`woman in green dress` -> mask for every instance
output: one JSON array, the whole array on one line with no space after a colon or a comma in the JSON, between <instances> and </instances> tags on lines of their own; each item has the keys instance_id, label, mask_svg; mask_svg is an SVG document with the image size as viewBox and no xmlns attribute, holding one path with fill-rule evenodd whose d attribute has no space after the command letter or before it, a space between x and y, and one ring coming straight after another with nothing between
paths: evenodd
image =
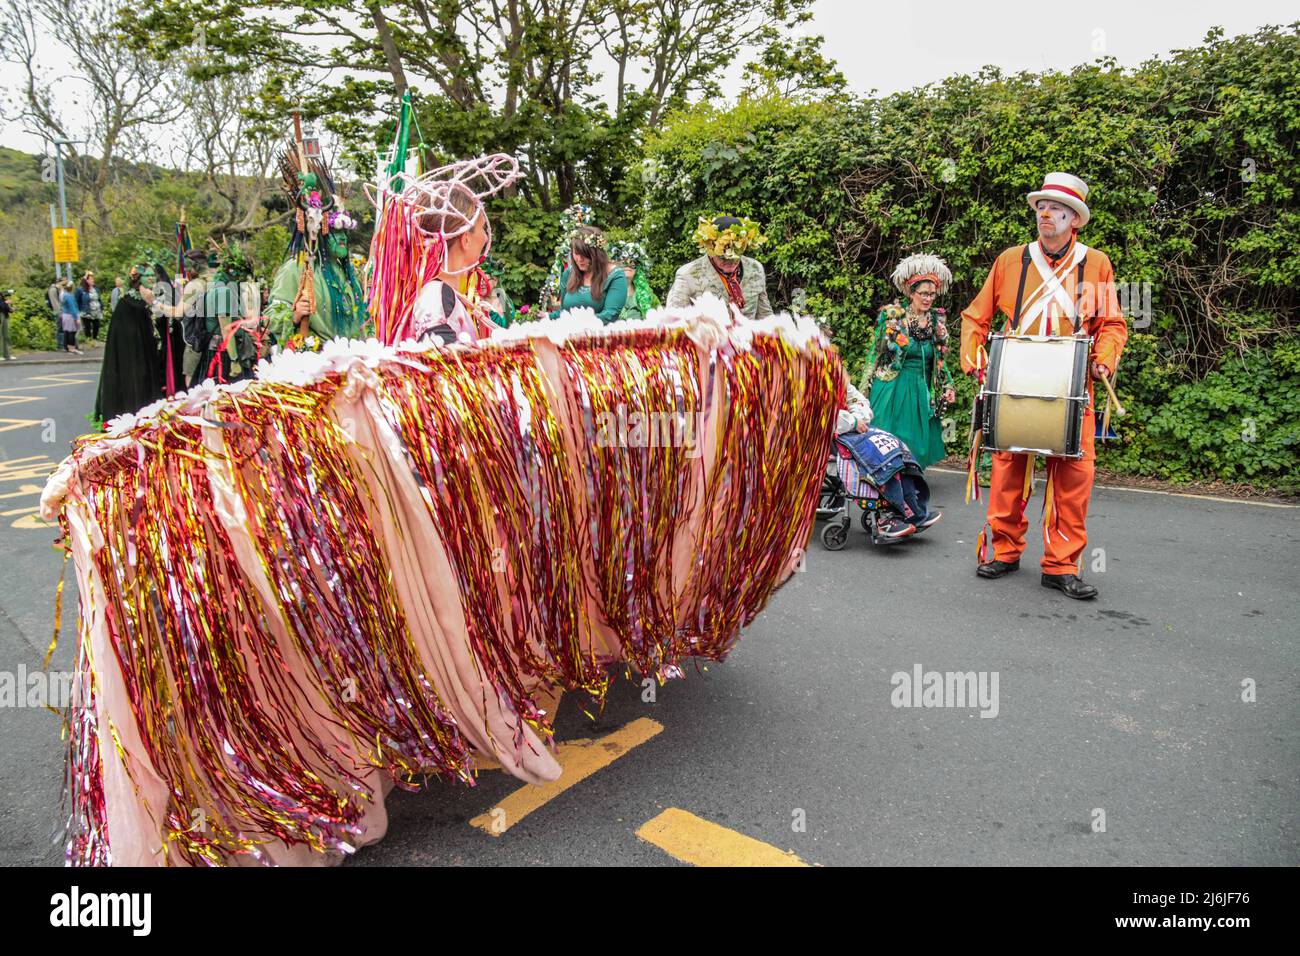
<instances>
[{"instance_id":1,"label":"woman in green dress","mask_svg":"<svg viewBox=\"0 0 1300 956\"><path fill-rule=\"evenodd\" d=\"M946 366L947 332L944 310L933 307L936 298L946 292L953 278L942 258L920 253L904 259L890 278L906 299L893 302L880 311L872 354L874 358L869 386L875 426L898 436L907 446L923 469L946 456L940 419L945 408L955 400L953 382Z\"/></svg>"},{"instance_id":2,"label":"woman in green dress","mask_svg":"<svg viewBox=\"0 0 1300 956\"><path fill-rule=\"evenodd\" d=\"M560 308L551 314L557 319L561 312L582 308L592 309L603 324L617 321L627 301L627 282L623 270L614 266L608 256L604 234L597 228L590 226L579 226L571 235L569 262L561 277L561 297Z\"/></svg>"}]
</instances>

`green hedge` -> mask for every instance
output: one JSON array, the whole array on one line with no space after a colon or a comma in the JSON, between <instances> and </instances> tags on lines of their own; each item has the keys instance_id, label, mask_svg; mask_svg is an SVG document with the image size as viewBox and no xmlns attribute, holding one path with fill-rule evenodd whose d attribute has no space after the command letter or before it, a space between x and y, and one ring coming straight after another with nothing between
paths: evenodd
<instances>
[{"instance_id":1,"label":"green hedge","mask_svg":"<svg viewBox=\"0 0 1300 956\"><path fill-rule=\"evenodd\" d=\"M43 289L17 288L11 301L13 308L10 323L11 346L16 350L53 350L57 348L54 325Z\"/></svg>"},{"instance_id":2,"label":"green hedge","mask_svg":"<svg viewBox=\"0 0 1300 956\"><path fill-rule=\"evenodd\" d=\"M780 98L747 100L727 111L701 105L675 116L649 143L635 183L643 197L639 223L655 262L655 287L665 291L676 266L696 254L688 239L698 215L728 211L762 221L772 241L762 253L778 309L801 287L811 312L823 317L855 375L862 370L878 309L895 296L887 277L900 257L921 249L945 256L957 278L946 302L953 328L1001 249L1033 238L1033 219L1024 197L1051 170L1072 170L1090 183L1093 218L1081 237L1111 255L1120 283L1151 283L1151 311L1129 307L1136 324L1119 373L1119 393L1133 415L1117 424L1121 438L1100 451L1103 466L1176 481L1220 479L1300 492L1300 174L1296 158L1300 116L1300 34L1294 26L1229 40L1213 32L1203 46L1127 71L1106 60L1065 73L1004 76L993 70L876 100L792 101ZM971 389L963 380L948 449L963 452Z\"/></svg>"}]
</instances>

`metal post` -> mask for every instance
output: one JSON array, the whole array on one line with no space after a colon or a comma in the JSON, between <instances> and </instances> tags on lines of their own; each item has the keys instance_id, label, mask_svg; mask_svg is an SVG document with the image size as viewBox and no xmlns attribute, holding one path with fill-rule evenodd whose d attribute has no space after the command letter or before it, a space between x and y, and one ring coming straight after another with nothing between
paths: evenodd
<instances>
[{"instance_id":1,"label":"metal post","mask_svg":"<svg viewBox=\"0 0 1300 956\"><path fill-rule=\"evenodd\" d=\"M56 151L57 173L62 228L66 229L68 227L64 170L62 151L63 140L55 140ZM67 278L72 279L72 263L67 263Z\"/></svg>"},{"instance_id":2,"label":"metal post","mask_svg":"<svg viewBox=\"0 0 1300 956\"><path fill-rule=\"evenodd\" d=\"M50 203L49 206L50 214L51 230L58 228L58 225L54 203ZM61 264L56 261L55 263L56 271L56 279L61 276Z\"/></svg>"}]
</instances>

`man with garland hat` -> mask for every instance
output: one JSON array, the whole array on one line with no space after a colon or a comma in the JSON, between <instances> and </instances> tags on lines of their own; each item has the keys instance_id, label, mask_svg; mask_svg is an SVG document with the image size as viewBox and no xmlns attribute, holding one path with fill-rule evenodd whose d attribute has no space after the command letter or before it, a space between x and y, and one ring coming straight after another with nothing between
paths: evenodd
<instances>
[{"instance_id":1,"label":"man with garland hat","mask_svg":"<svg viewBox=\"0 0 1300 956\"><path fill-rule=\"evenodd\" d=\"M217 265L207 296L206 309L209 338L194 384L209 376L223 381L238 381L252 376L256 363L265 352L260 342L261 293L245 251L238 241L229 241L216 249Z\"/></svg>"},{"instance_id":2,"label":"man with garland hat","mask_svg":"<svg viewBox=\"0 0 1300 956\"><path fill-rule=\"evenodd\" d=\"M1086 546L1086 518L1095 469L1095 427L1092 379L1109 378L1115 371L1127 337L1127 325L1119 305L1112 264L1107 255L1080 242L1076 234L1089 223L1088 186L1076 176L1056 171L1047 175L1041 188L1026 197L1036 216L1038 240L1010 248L999 254L980 292L962 314L960 362L964 372L983 376L987 359L984 347L996 314L1008 316L1007 330L1024 335L1071 335L1076 327L1091 338L1089 401L1082 428L1082 458L1048 457L1048 482L1043 519L1045 547L1041 563L1041 584L1079 600L1095 598L1098 589L1079 578L1080 558ZM1032 484L1032 454L994 453L987 520L992 534L992 555L986 554L982 532L978 576L995 579L1018 569L1028 523L1025 510Z\"/></svg>"},{"instance_id":3,"label":"man with garland hat","mask_svg":"<svg viewBox=\"0 0 1300 956\"><path fill-rule=\"evenodd\" d=\"M678 269L666 303L669 309L685 308L709 291L724 301L728 301L749 319L760 319L774 314L767 294L765 270L759 261L743 254L767 242L758 224L752 220L728 215L711 218L701 217L693 237L703 255Z\"/></svg>"}]
</instances>

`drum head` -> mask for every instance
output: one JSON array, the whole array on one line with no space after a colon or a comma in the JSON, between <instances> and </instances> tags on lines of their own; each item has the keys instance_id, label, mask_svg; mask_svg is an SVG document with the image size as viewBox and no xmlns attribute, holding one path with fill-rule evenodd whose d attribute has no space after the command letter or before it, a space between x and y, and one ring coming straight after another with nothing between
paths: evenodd
<instances>
[{"instance_id":1,"label":"drum head","mask_svg":"<svg viewBox=\"0 0 1300 956\"><path fill-rule=\"evenodd\" d=\"M990 372L986 387L984 424L986 446L995 450L1021 453L1030 452L1054 456L1077 457L1081 454L1081 424L1087 401L1086 381L1087 339L1071 337L1017 336L996 336L990 339Z\"/></svg>"}]
</instances>

